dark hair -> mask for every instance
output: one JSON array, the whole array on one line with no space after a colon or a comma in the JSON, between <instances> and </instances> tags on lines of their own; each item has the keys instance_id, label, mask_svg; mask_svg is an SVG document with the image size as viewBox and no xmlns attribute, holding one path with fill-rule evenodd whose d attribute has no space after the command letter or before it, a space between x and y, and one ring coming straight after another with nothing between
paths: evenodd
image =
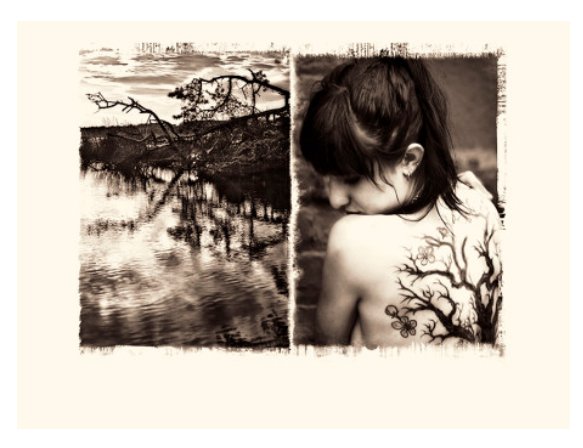
<instances>
[{"instance_id":1,"label":"dark hair","mask_svg":"<svg viewBox=\"0 0 583 448\"><path fill-rule=\"evenodd\" d=\"M312 96L300 134L300 146L304 156L321 175L359 175L374 180L376 169L384 163L394 163L401 160L408 145L414 142L421 144L426 151L415 173L415 178L420 180L420 190L416 201L403 207L399 212L412 212L436 201L441 196L449 208L461 211L460 201L455 192L457 176L451 153L451 139L447 124L447 107L445 97L431 76L422 60L397 57L380 57L368 59L358 59L338 66L321 81L320 87Z\"/></svg>"}]
</instances>

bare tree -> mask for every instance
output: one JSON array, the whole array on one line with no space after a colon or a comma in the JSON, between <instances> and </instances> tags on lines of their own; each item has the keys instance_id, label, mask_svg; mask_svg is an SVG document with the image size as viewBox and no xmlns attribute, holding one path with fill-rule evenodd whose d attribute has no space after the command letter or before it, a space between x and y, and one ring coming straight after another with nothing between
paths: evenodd
<instances>
[{"instance_id":1,"label":"bare tree","mask_svg":"<svg viewBox=\"0 0 583 448\"><path fill-rule=\"evenodd\" d=\"M164 138L159 142L153 132L138 137L117 134L116 137L138 143L153 142L154 146L161 148L168 146L178 155L186 169L201 156L201 147L208 147L207 154L216 148L234 144L234 128L239 127L238 134L258 132L245 124L250 120L274 120L289 117L289 91L270 83L263 72L249 70L251 76L225 75L209 79L195 78L184 86L177 87L169 96L181 100L183 104L180 115L173 117L182 120L182 125L176 126L165 120L161 119L155 111L143 105L130 96L127 100L109 100L100 92L93 94L87 94L88 99L97 105L98 110L109 109L119 107L125 112L137 111L148 116L148 121L157 124ZM257 107L261 93L269 90L282 97L283 106L262 110ZM246 138L239 136L239 143Z\"/></svg>"},{"instance_id":2,"label":"bare tree","mask_svg":"<svg viewBox=\"0 0 583 448\"><path fill-rule=\"evenodd\" d=\"M148 119L153 119L158 125L171 144L177 141L181 140L181 136L177 132L172 124L162 119L152 110L142 105L130 96L127 101L118 100L114 101L107 100L101 92L94 94L87 94L88 99L96 104L99 110L105 109L109 109L117 107L121 107L123 112L128 113L133 110L137 110L139 113L148 115Z\"/></svg>"}]
</instances>

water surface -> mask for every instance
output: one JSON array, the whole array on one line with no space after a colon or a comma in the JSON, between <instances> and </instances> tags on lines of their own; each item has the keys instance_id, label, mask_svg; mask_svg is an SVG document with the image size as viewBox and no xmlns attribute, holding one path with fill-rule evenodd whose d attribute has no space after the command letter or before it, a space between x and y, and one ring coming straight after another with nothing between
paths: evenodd
<instances>
[{"instance_id":1,"label":"water surface","mask_svg":"<svg viewBox=\"0 0 583 448\"><path fill-rule=\"evenodd\" d=\"M203 179L193 172L178 173L168 170L150 168L128 175L98 167L82 170L80 177L82 202L80 258L81 344L89 346L141 345L257 347L288 347L287 230L289 211L289 178L287 173L271 173L235 179Z\"/></svg>"}]
</instances>

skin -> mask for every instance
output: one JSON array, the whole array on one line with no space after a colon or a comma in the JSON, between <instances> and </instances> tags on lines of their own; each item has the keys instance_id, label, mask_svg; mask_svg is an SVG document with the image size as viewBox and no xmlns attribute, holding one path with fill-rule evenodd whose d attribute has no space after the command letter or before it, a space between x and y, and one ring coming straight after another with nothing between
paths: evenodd
<instances>
[{"instance_id":1,"label":"skin","mask_svg":"<svg viewBox=\"0 0 583 448\"><path fill-rule=\"evenodd\" d=\"M374 180L363 177L351 177L325 176L324 180L331 207L343 210L347 213L370 215L391 213L411 200L416 190L416 183L413 179L414 173L422 158L424 151L421 145L411 144L400 162L394 165L388 165L381 167Z\"/></svg>"},{"instance_id":2,"label":"skin","mask_svg":"<svg viewBox=\"0 0 583 448\"><path fill-rule=\"evenodd\" d=\"M317 311L317 319L320 339L323 344L344 344L364 345L368 347L408 345L414 338L403 339L399 333L390 329L391 319L383 312L388 304L399 305L401 300L394 274L404 255L403 246L411 246L418 243L417 234L432 231L438 223L437 213L433 211L422 222L414 223L400 219L396 216L366 215L349 215L342 218L334 225L329 237L327 253L323 270L322 289Z\"/></svg>"},{"instance_id":3,"label":"skin","mask_svg":"<svg viewBox=\"0 0 583 448\"><path fill-rule=\"evenodd\" d=\"M324 178L327 194L332 207L343 210L350 215L341 219L333 226L329 238L323 273L323 287L317 311L318 328L321 342L327 344L350 344L351 334L359 315L359 309L363 304L361 297L371 295L366 293L368 282L375 264L370 262L378 256L373 248L390 244L395 240L386 237L392 233L384 226L380 236L380 245L369 245L370 239L362 236L370 235L370 231L378 229L380 223L396 225L395 217L386 216L412 199L416 186L411 179L424 154L424 150L421 145L413 144L408 147L405 155L399 163L382 167L375 179L328 176ZM360 251L359 263L355 263L356 258L352 255Z\"/></svg>"},{"instance_id":4,"label":"skin","mask_svg":"<svg viewBox=\"0 0 583 448\"><path fill-rule=\"evenodd\" d=\"M387 184L379 178L376 183L363 178L359 179L326 178L330 202L333 207L345 210L347 215L336 222L330 233L323 272L321 295L317 310L317 323L320 342L329 345L344 344L363 345L370 348L381 346L401 346L425 342L429 339L422 329L436 317L431 311L423 310L407 315L410 320L415 320L416 331L408 332L404 338L399 328L399 320L386 314L386 306L394 306L400 309L399 316L403 318L403 297L398 283L400 266L410 253L417 255L424 244L422 237L428 235L439 237L439 229L444 229L442 218L435 207L427 208L412 215L402 216L390 214L406 201L410 201L416 189L412 175L423 155L423 149L416 145L411 145L408 149L409 156L394 166L383 167ZM469 239L468 247L473 247L483 233L484 225L489 220L480 215L469 219L469 229L476 234ZM486 268L475 251L470 251L468 257L470 275L479 278ZM496 211L485 195L472 190L472 195L491 216L497 216ZM432 267L444 269L438 259ZM463 290L456 299L464 300ZM447 343L454 343L456 338L448 338ZM443 259L436 251L436 258Z\"/></svg>"}]
</instances>

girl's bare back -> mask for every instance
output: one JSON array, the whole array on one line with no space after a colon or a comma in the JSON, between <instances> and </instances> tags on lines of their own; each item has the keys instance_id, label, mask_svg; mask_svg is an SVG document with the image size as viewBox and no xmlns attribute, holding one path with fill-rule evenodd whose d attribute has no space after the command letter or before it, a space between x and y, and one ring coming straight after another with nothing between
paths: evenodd
<instances>
[{"instance_id":1,"label":"girl's bare back","mask_svg":"<svg viewBox=\"0 0 583 448\"><path fill-rule=\"evenodd\" d=\"M338 221L331 234L325 270L321 303L318 311L320 327L326 332L341 337L350 325L349 337L352 344L370 347L423 344L497 343L501 302L498 239L499 222L496 210L486 196L460 184L456 191L468 213L465 217L439 203L417 222L414 217L404 217L393 215L350 215ZM355 310L353 314L344 313L352 306ZM336 323L323 320L338 318ZM332 307L337 307L337 313L331 313Z\"/></svg>"}]
</instances>

